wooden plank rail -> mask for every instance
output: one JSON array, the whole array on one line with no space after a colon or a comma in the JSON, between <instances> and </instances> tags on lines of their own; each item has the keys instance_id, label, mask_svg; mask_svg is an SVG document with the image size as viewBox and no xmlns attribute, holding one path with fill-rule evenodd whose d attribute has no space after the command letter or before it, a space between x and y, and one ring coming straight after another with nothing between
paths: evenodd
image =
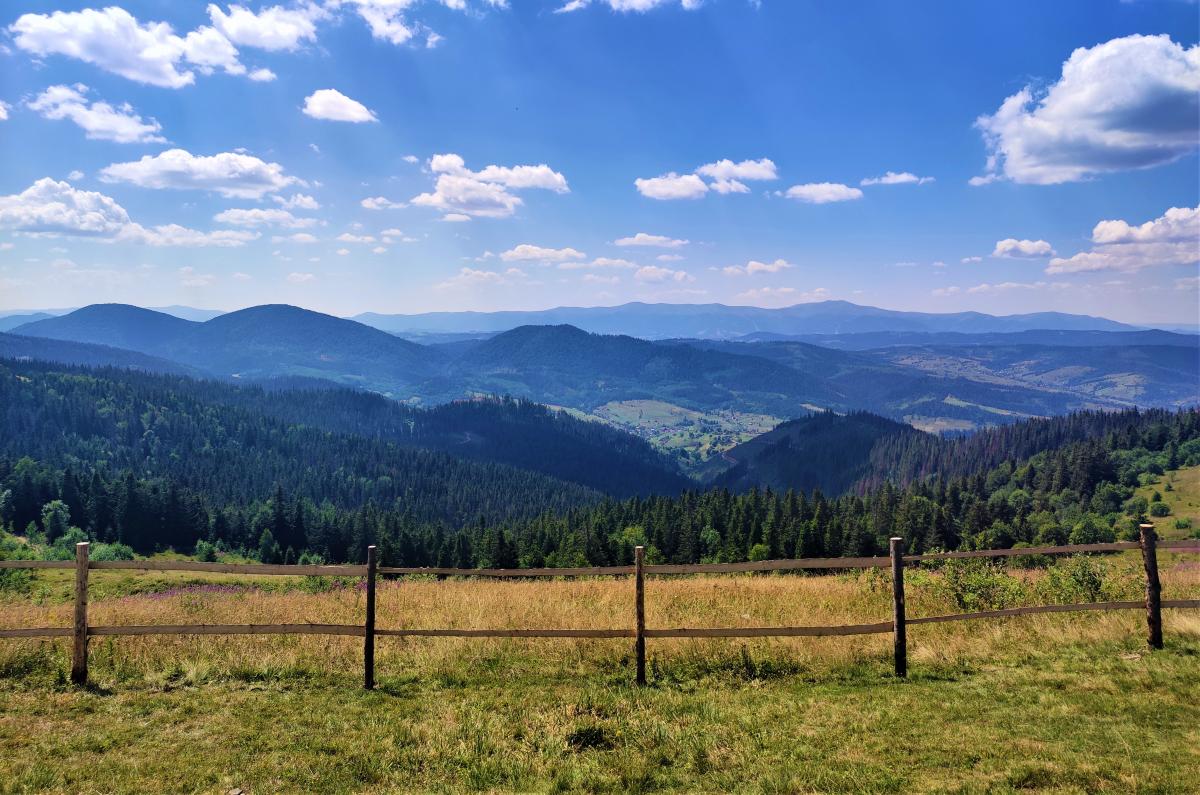
<instances>
[{"instance_id":1,"label":"wooden plank rail","mask_svg":"<svg viewBox=\"0 0 1200 795\"><path fill-rule=\"evenodd\" d=\"M1200 599L1162 600L1156 551L1200 552L1200 540L1159 542L1151 525L1142 525L1140 542L1129 542L903 555L903 538L890 538L890 556L759 561L729 564L644 564L644 547L635 547L635 566L522 569L481 569L378 567L376 547L368 547L368 565L285 565L212 563L167 560L89 561L87 541L76 545L76 561L0 561L0 568L75 569L74 626L0 629L0 638L73 638L71 681L81 685L87 682L88 638L98 636L224 635L326 635L364 638L364 688L374 688L374 642L376 637L407 637L635 639L636 681L645 685L646 638L728 638L819 637L893 633L896 676L907 675L907 626L1052 613L1146 609L1150 648L1162 648L1161 609L1200 609ZM107 570L181 571L265 575L365 577L367 593L365 617L363 624L280 624L88 626L88 571ZM820 569L882 568L891 566L893 589L893 620L879 623L825 626L645 628L645 575L705 574ZM634 575L634 627L589 629L567 628L376 628L375 589L378 574L400 575L419 574L512 578ZM1019 607L977 612L910 618L905 615L904 564L930 560L1123 551L1140 548L1146 572L1146 600Z\"/></svg>"}]
</instances>

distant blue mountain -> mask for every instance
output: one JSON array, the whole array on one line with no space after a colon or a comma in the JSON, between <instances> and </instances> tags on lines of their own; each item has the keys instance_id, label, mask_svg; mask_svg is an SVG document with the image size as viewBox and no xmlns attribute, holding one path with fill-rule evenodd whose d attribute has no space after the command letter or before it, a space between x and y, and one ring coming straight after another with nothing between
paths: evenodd
<instances>
[{"instance_id":1,"label":"distant blue mountain","mask_svg":"<svg viewBox=\"0 0 1200 795\"><path fill-rule=\"evenodd\" d=\"M844 334L870 332L948 332L971 333L1015 332L1037 329L1131 331L1137 327L1102 318L1053 312L1000 316L972 312L945 314L893 311L841 301L825 301L775 309L715 304L649 304L636 302L612 307L568 307L526 312L439 312L409 315L359 314L352 319L387 331L406 334L425 333L499 332L526 325L571 325L593 333L629 335L646 339L682 338L728 339L758 332L782 334Z\"/></svg>"}]
</instances>

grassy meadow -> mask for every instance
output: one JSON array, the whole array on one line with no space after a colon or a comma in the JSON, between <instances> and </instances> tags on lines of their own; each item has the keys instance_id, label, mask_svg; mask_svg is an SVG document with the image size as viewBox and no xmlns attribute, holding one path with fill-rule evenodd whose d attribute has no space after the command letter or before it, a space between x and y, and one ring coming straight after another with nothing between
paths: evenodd
<instances>
[{"instance_id":1,"label":"grassy meadow","mask_svg":"<svg viewBox=\"0 0 1200 795\"><path fill-rule=\"evenodd\" d=\"M910 627L910 679L891 676L890 635L756 640L649 640L650 687L634 688L631 640L377 639L378 691L361 691L361 639L316 636L95 638L91 642L92 688L68 686L66 640L0 640L0 792L65 792L538 791L933 791L1180 792L1200 781L1200 701L1200 614L1173 609L1165 614L1167 649L1148 654L1141 612L1052 615ZM301 622L359 623L365 595L355 583L296 578L95 571L89 620L95 624ZM539 582L409 578L380 584L377 609L379 627L624 627L632 624L633 588L629 578ZM888 620L891 583L882 571L827 576L778 575L652 578L646 583L649 627L853 623ZM1137 552L1025 570L972 565L912 570L906 575L910 616L1054 601L1138 598L1144 585ZM0 596L0 627L70 625L70 571L42 571L25 592ZM1200 560L1165 552L1162 561L1165 598L1200 597Z\"/></svg>"}]
</instances>

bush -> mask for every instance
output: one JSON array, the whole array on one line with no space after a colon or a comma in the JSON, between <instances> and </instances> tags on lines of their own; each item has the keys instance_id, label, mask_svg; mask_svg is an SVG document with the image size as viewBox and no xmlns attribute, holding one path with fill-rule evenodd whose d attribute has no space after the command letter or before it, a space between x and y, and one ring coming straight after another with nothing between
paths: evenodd
<instances>
[{"instance_id":1,"label":"bush","mask_svg":"<svg viewBox=\"0 0 1200 795\"><path fill-rule=\"evenodd\" d=\"M1166 503L1160 502L1155 502L1150 507L1149 514L1153 517L1164 517L1170 515L1171 511L1170 507Z\"/></svg>"},{"instance_id":2,"label":"bush","mask_svg":"<svg viewBox=\"0 0 1200 795\"><path fill-rule=\"evenodd\" d=\"M119 543L96 543L90 551L89 556L90 560L103 561L133 560L135 555L133 550L130 546Z\"/></svg>"},{"instance_id":3,"label":"bush","mask_svg":"<svg viewBox=\"0 0 1200 795\"><path fill-rule=\"evenodd\" d=\"M1065 604L1102 601L1106 590L1106 582L1107 566L1101 561L1089 556L1072 556L1061 560L1047 569L1045 579L1039 582L1036 588L1040 596L1050 603L1061 603Z\"/></svg>"},{"instance_id":4,"label":"bush","mask_svg":"<svg viewBox=\"0 0 1200 795\"><path fill-rule=\"evenodd\" d=\"M1174 523L1175 530L1187 530L1192 528L1192 522L1190 518L1177 518Z\"/></svg>"},{"instance_id":5,"label":"bush","mask_svg":"<svg viewBox=\"0 0 1200 795\"><path fill-rule=\"evenodd\" d=\"M752 546L749 551L748 558L751 561L760 561L767 560L770 555L769 547L765 544L760 543Z\"/></svg>"},{"instance_id":6,"label":"bush","mask_svg":"<svg viewBox=\"0 0 1200 795\"><path fill-rule=\"evenodd\" d=\"M939 590L962 611L970 612L1003 608L1018 603L1024 595L1024 587L1021 581L1007 574L1002 567L989 561L974 559L949 559L942 568L942 578L939 582Z\"/></svg>"}]
</instances>

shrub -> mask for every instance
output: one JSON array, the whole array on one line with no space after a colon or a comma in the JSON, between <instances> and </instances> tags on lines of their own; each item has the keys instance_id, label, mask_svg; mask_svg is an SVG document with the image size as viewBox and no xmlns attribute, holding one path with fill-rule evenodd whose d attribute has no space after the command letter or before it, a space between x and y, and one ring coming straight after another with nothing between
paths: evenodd
<instances>
[{"instance_id":1,"label":"shrub","mask_svg":"<svg viewBox=\"0 0 1200 795\"><path fill-rule=\"evenodd\" d=\"M1187 530L1192 528L1192 522L1190 518L1177 518L1174 523L1175 530Z\"/></svg>"},{"instance_id":2,"label":"shrub","mask_svg":"<svg viewBox=\"0 0 1200 795\"><path fill-rule=\"evenodd\" d=\"M1108 567L1101 561L1092 557L1079 555L1062 559L1047 569L1045 578L1035 587L1040 596L1050 603L1073 603L1102 601L1106 590L1105 581Z\"/></svg>"},{"instance_id":3,"label":"shrub","mask_svg":"<svg viewBox=\"0 0 1200 795\"><path fill-rule=\"evenodd\" d=\"M1170 507L1166 503L1160 502L1155 502L1150 507L1149 514L1153 517L1164 517L1170 515L1171 511Z\"/></svg>"},{"instance_id":4,"label":"shrub","mask_svg":"<svg viewBox=\"0 0 1200 795\"><path fill-rule=\"evenodd\" d=\"M770 552L769 547L765 544L760 543L752 546L749 551L748 558L751 561L760 561L767 560L770 556Z\"/></svg>"},{"instance_id":5,"label":"shrub","mask_svg":"<svg viewBox=\"0 0 1200 795\"><path fill-rule=\"evenodd\" d=\"M961 610L968 612L1005 608L1020 601L1024 594L1024 587L1021 581L1007 574L1002 567L992 562L976 559L950 559L945 562L939 584L942 595L948 598Z\"/></svg>"},{"instance_id":6,"label":"shrub","mask_svg":"<svg viewBox=\"0 0 1200 795\"><path fill-rule=\"evenodd\" d=\"M94 545L90 552L89 556L91 560L104 561L133 560L135 556L134 551L131 547L125 544L117 543L99 543Z\"/></svg>"}]
</instances>

